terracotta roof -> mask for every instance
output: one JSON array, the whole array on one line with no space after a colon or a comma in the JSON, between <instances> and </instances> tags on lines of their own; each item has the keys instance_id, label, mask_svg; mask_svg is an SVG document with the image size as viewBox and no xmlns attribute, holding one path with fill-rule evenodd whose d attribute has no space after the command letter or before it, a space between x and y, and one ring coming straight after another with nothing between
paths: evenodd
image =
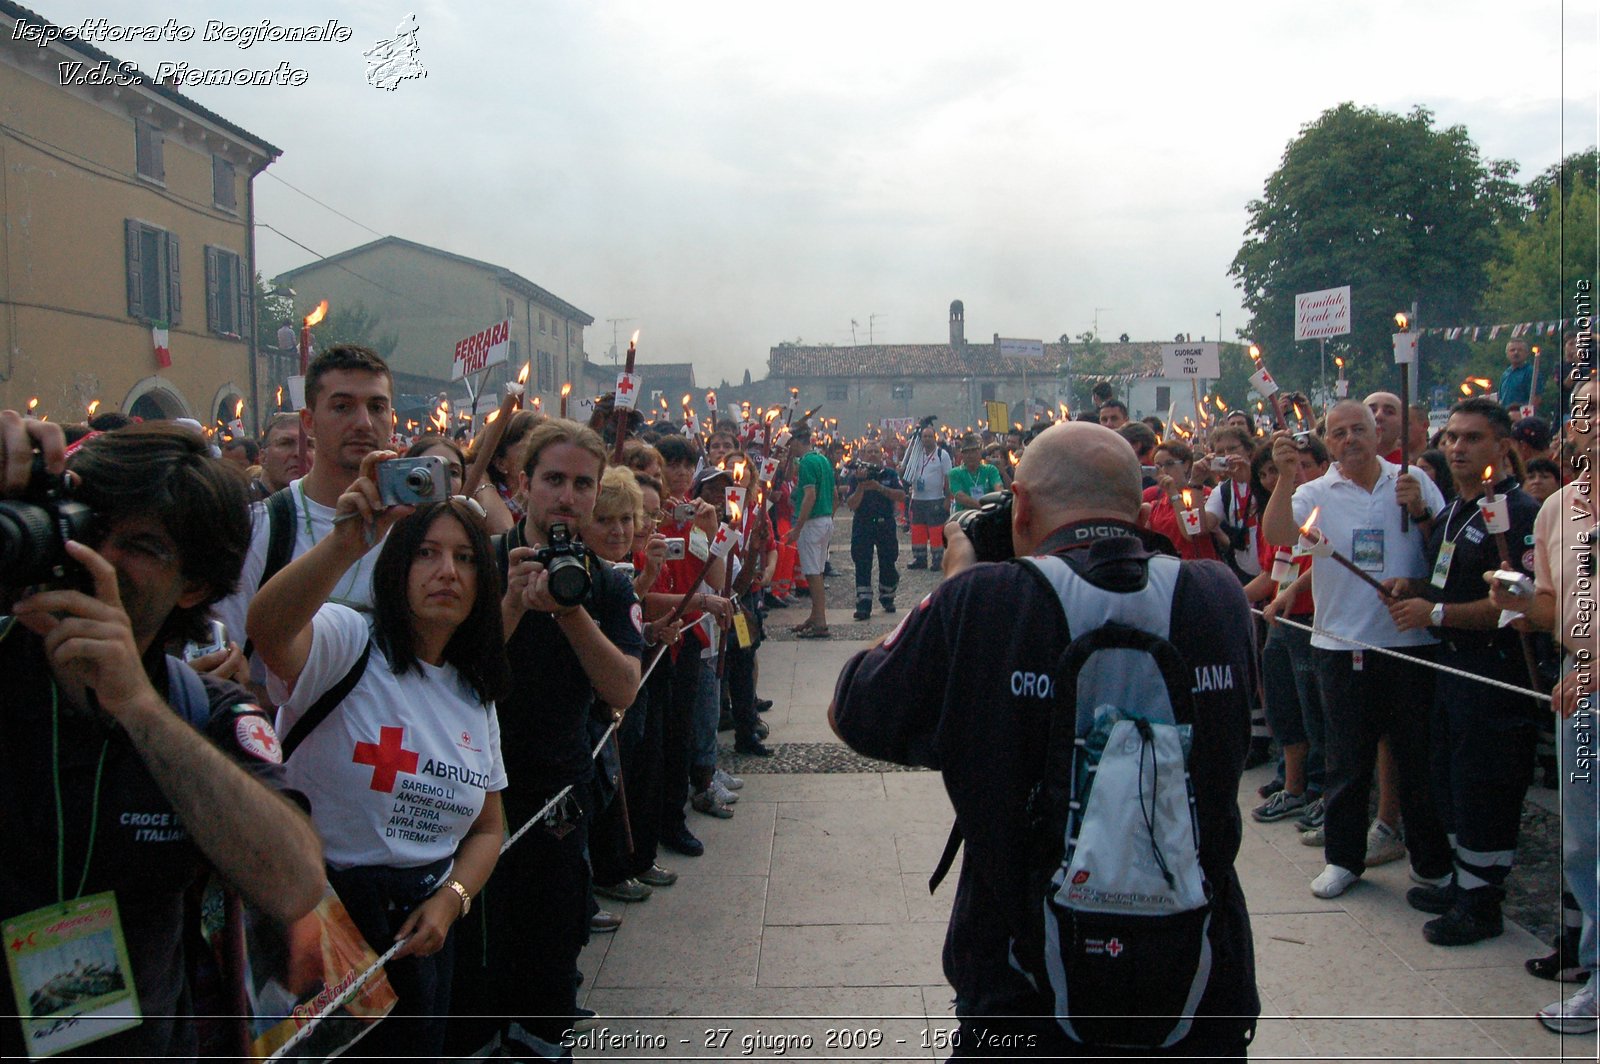
<instances>
[{"instance_id":1,"label":"terracotta roof","mask_svg":"<svg viewBox=\"0 0 1600 1064\"><path fill-rule=\"evenodd\" d=\"M970 344L958 349L944 344L849 345L828 347L785 345L771 348L769 355L770 376L786 378L1009 375L1021 373L1025 360L1000 357L992 343ZM1103 372L1147 374L1160 372L1160 343L1102 343L1100 347L1105 359ZM1029 370L1047 365L1052 369L1066 360L1067 348L1058 343L1046 343L1043 361L1026 363ZM1069 345L1074 359L1081 358L1087 349L1081 344Z\"/></svg>"}]
</instances>

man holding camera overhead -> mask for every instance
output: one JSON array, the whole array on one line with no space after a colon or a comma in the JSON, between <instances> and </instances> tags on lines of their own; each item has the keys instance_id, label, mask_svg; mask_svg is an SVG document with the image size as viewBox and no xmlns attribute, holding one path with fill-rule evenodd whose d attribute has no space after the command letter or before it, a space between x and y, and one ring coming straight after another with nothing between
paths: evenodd
<instances>
[{"instance_id":1,"label":"man holding camera overhead","mask_svg":"<svg viewBox=\"0 0 1600 1064\"><path fill-rule=\"evenodd\" d=\"M513 681L511 693L499 702L502 750L510 785L504 794L507 825L514 833L565 786L574 790L503 856L488 887L466 920L482 920L478 930L464 930L463 942L478 942L487 926L487 964L475 964L485 951L466 949L457 966L458 1015L488 1014L499 1018L502 1044L513 1055L561 1056L562 1033L571 1028L576 1007L577 957L588 936L590 871L586 854L593 763L587 728L589 714L632 704L640 681L642 617L630 579L600 561L575 537L582 518L593 510L607 455L602 441L591 429L564 419L548 419L528 433L520 479L527 515L503 537L500 563L507 580L501 608Z\"/></svg>"},{"instance_id":2,"label":"man holding camera overhead","mask_svg":"<svg viewBox=\"0 0 1600 1064\"><path fill-rule=\"evenodd\" d=\"M200 675L162 652L169 641L198 637L208 608L236 578L250 537L243 482L209 457L203 438L168 424L140 425L93 438L74 453L68 502L40 490L66 466L61 430L0 411L0 465L9 514L41 518L32 536L10 521L0 541L11 560L4 577L13 593L27 591L0 624L0 667L7 679L6 704L0 715L0 798L9 814L6 861L0 863L0 922L24 986L0 985L8 1012L18 1000L42 1002L94 982L133 992L98 1018L60 1024L72 1011L53 1011L38 1024L0 1018L0 1057L43 1055L77 1048L112 1059L193 1056L195 1031L179 1014L190 1009L184 953L184 894L208 863L263 912L289 923L314 908L323 893L321 847L306 815L269 789L282 781L281 752L269 718L238 686ZM49 517L82 506L64 545ZM25 948L59 932L69 941L29 957ZM68 923L94 930L74 942L57 915L70 912ZM45 564L28 566L28 554L42 555Z\"/></svg>"}]
</instances>

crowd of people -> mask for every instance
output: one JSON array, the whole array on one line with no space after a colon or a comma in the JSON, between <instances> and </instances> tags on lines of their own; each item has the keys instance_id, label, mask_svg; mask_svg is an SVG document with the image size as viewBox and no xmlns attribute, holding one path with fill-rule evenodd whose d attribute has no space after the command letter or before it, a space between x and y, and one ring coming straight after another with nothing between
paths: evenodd
<instances>
[{"instance_id":1,"label":"crowd of people","mask_svg":"<svg viewBox=\"0 0 1600 1064\"><path fill-rule=\"evenodd\" d=\"M110 417L64 429L0 411L11 598L0 644L18 691L0 733L21 848L53 859L10 863L0 875L0 910L31 915L109 899L145 1022L82 1026L89 1051L129 1057L192 1052L199 1033L180 1019L195 1002L182 947L196 868L210 867L249 905L284 923L310 912L330 884L374 953L402 944L385 969L399 1001L363 1044L369 1052L437 1059L497 1044L507 1056L562 1057L586 1014L577 1004L579 951L623 919L601 903L642 901L678 882L670 863L704 853L690 816L734 817L742 783L723 762L722 729L740 756L770 758L758 652L774 611L809 606L796 638L830 638L825 581L836 506L850 510L855 620L897 611L899 534L909 531L912 568L945 573L935 610L912 611L891 640L847 667L833 715L841 736L871 755L941 768L939 742L994 746L982 778L951 785L972 851L956 908L968 951L952 973L959 1001L986 1014L1044 1008L986 955L1000 926L973 914L968 879L1019 841L993 820L993 763L1028 762L1027 727L1004 739L954 726L960 684L922 692L965 641L1011 627L966 616L973 581L995 583L989 607L1012 614L1027 592L975 564L968 518L1000 513L1019 555L1084 548L1114 568L1162 555L1208 564L1179 581L1179 598L1255 606L1261 621L1173 640L1235 679L1215 701L1214 762L1197 770L1202 862L1219 899L1212 946L1234 966L1202 1010L1253 1017L1248 919L1232 868L1240 833L1233 797L1243 767L1276 756L1277 772L1250 813L1258 823L1290 822L1327 860L1310 891L1335 898L1376 864L1407 858L1426 940L1450 948L1497 936L1527 788L1553 724L1565 810L1566 926L1551 956L1529 959L1531 974L1584 985L1540 1014L1557 1031L1595 1030L1595 793L1587 761L1594 640L1573 580L1593 574L1594 383L1579 379L1560 431L1484 397L1459 402L1432 438L1390 393L1334 404L1313 428L1266 433L1242 413L1182 434L1108 396L1079 424L956 435L930 418L910 434L816 441L807 418L713 420L702 437L599 403L588 424L514 409L471 439L396 436L390 369L369 349L338 344L312 361L301 412L272 415L259 438L212 447L194 427ZM437 460L448 482L411 500L383 470L399 458ZM0 1024L0 1054L35 1052L43 1035L28 1022ZM1061 639L1043 624L1006 661L1059 652ZM1223 1023L1194 1043L1231 1054L1249 1034ZM1527 693L1554 689L1555 715Z\"/></svg>"}]
</instances>

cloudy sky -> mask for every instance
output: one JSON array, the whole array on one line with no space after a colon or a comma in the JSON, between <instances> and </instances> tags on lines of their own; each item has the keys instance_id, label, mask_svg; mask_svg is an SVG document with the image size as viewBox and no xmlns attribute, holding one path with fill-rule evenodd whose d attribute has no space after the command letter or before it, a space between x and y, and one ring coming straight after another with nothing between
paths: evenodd
<instances>
[{"instance_id":1,"label":"cloudy sky","mask_svg":"<svg viewBox=\"0 0 1600 1064\"><path fill-rule=\"evenodd\" d=\"M1242 240L1247 208L1300 126L1343 101L1400 112L1423 103L1443 125L1463 123L1486 157L1517 159L1524 179L1596 141L1600 0L1277 2L1086 4L1012 0L775 4L640 0L261 2L133 4L38 0L31 6L59 24L96 16L135 24L169 16L198 30L193 42L104 46L150 71L161 61L269 69L284 60L310 73L305 86L184 88L194 98L284 150L257 185L258 261L268 275L323 255L390 233L510 267L596 317L585 346L604 360L614 317L642 330L641 360L694 360L702 382L764 371L767 349L779 341L850 342L906 342L941 341L950 300L965 301L968 336L1054 337L1098 327L1103 338L1168 339L1177 332L1233 336L1244 320L1227 268ZM384 92L367 84L363 53L414 11L426 77ZM347 44L204 43L206 20L258 24L264 17L282 25L338 20L354 32Z\"/></svg>"}]
</instances>

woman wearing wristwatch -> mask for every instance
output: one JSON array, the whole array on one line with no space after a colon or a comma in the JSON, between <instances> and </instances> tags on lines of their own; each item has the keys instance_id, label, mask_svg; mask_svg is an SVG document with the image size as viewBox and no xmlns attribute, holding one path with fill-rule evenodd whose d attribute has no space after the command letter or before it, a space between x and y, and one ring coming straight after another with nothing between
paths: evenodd
<instances>
[{"instance_id":1,"label":"woman wearing wristwatch","mask_svg":"<svg viewBox=\"0 0 1600 1064\"><path fill-rule=\"evenodd\" d=\"M494 701L509 681L499 607L500 581L480 515L461 497L421 507L384 507L374 482L376 465L393 454L379 451L363 463L362 474L338 500L333 532L269 580L251 602L247 628L269 672L269 692L277 703L289 784L310 798L312 819L322 838L328 878L366 940L380 955L401 939L404 943L385 969L398 998L392 1014L363 1039L362 1050L381 1057L437 1059L442 1050L449 1011L456 920L466 914L498 860L504 820L500 792L506 785ZM391 530L374 568L374 611L371 618L326 601L345 571Z\"/></svg>"}]
</instances>

